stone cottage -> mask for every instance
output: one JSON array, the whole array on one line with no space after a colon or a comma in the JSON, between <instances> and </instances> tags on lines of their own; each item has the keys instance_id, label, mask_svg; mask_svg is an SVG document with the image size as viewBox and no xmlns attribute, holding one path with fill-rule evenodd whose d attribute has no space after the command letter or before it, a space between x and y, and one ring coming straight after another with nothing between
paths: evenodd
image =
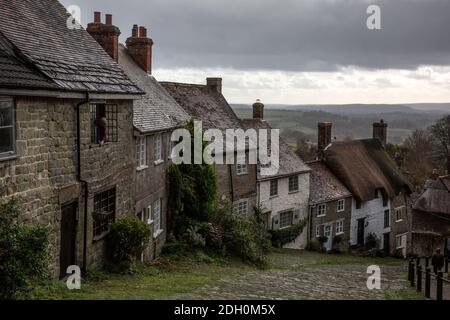
<instances>
[{"instance_id":1,"label":"stone cottage","mask_svg":"<svg viewBox=\"0 0 450 320\"><path fill-rule=\"evenodd\" d=\"M47 0L11 0L1 2L0 11L0 196L3 201L15 196L21 200L24 220L49 226L51 230L52 269L55 277L65 276L67 265L78 265L85 268L101 266L104 260L104 240L111 222L121 214L134 214L135 144L133 134L133 100L140 97L141 91L125 74L117 64L117 52L110 51L108 55L86 31L80 28L68 28L69 15L59 1ZM110 38L117 42L119 34L117 30L111 30Z\"/></svg>"},{"instance_id":2,"label":"stone cottage","mask_svg":"<svg viewBox=\"0 0 450 320\"><path fill-rule=\"evenodd\" d=\"M171 163L171 152L172 148L171 137L173 130L185 126L189 119L187 114L158 82L152 75L152 50L153 42L147 35L147 28L134 25L132 29L132 34L126 39L126 45L106 41L109 29L118 29L110 24L103 24L100 19L100 13L96 12L94 16L96 20L88 25L87 31L93 35L106 50L113 47L113 51L118 53L118 61L127 76L143 90L146 94L134 101L133 111L134 141L136 146L135 159L136 163L135 198L135 213L138 218L150 225L153 236L148 247L141 256L142 261L152 260L161 250L166 238L168 206L167 170Z\"/></svg>"},{"instance_id":3,"label":"stone cottage","mask_svg":"<svg viewBox=\"0 0 450 320\"><path fill-rule=\"evenodd\" d=\"M348 251L350 243L350 238L352 211L352 194L345 186L330 170L322 161L307 162L307 164L311 168L310 197L309 226L309 237L310 245L320 237L324 236L328 239L324 244L325 249L329 251L333 249L337 249L341 251ZM340 238L340 242L338 243L336 236Z\"/></svg>"},{"instance_id":4,"label":"stone cottage","mask_svg":"<svg viewBox=\"0 0 450 320\"><path fill-rule=\"evenodd\" d=\"M226 100L222 93L222 78L207 78L207 85L188 84L168 82L162 82L163 87L167 90L184 110L194 119L202 121L203 129L217 129L223 132L224 141L226 141L225 134L225 130L230 129L239 129L244 130L244 126L232 109ZM257 194L256 185L257 165L253 164L248 164L248 161L242 161L246 164L237 164L232 165L222 164L216 164L215 167L218 180L218 195L219 201L228 201L233 204L235 212L242 214L250 213L257 204L256 198ZM233 148L236 160L238 149L227 144L224 149ZM243 160L248 160L248 148L246 145L246 159Z\"/></svg>"},{"instance_id":5,"label":"stone cottage","mask_svg":"<svg viewBox=\"0 0 450 320\"><path fill-rule=\"evenodd\" d=\"M414 195L412 203L411 229L408 233L408 254L420 256L431 256L437 248L440 248L442 253L450 254L450 176L446 175L440 177L436 174L432 174L434 175L426 182L423 191Z\"/></svg>"},{"instance_id":6,"label":"stone cottage","mask_svg":"<svg viewBox=\"0 0 450 320\"><path fill-rule=\"evenodd\" d=\"M280 230L297 224L303 221L307 224L308 218L308 202L310 194L310 173L311 169L306 165L282 139L279 140L279 169L277 174L269 175L262 175L260 170L258 170L257 181L257 205L268 215L268 226L270 230ZM253 119L242 119L246 129L266 129L269 133L272 129L264 117L264 105L258 100L253 106ZM307 244L307 226L294 242L286 245L287 248L304 249Z\"/></svg>"},{"instance_id":7,"label":"stone cottage","mask_svg":"<svg viewBox=\"0 0 450 320\"><path fill-rule=\"evenodd\" d=\"M356 247L365 245L369 234L374 235L377 241L377 247L384 250L386 255L394 254L400 249L397 245L397 236L406 237L405 233L408 227L408 215L405 211L407 206L408 198L411 192L410 184L402 174L384 148L387 136L387 124L382 121L374 124L373 139L354 140L343 142L331 142L331 123L325 124L319 124L319 155L330 170L348 189L353 195L350 231L350 245ZM406 246L406 240L402 243Z\"/></svg>"}]
</instances>

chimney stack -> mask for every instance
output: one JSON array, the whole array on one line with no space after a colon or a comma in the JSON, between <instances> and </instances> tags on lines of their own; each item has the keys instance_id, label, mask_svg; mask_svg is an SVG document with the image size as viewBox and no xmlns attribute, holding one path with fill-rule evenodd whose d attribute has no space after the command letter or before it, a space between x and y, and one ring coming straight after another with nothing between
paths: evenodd
<instances>
[{"instance_id":1,"label":"chimney stack","mask_svg":"<svg viewBox=\"0 0 450 320\"><path fill-rule=\"evenodd\" d=\"M212 90L217 92L222 93L222 78L207 78L207 87Z\"/></svg>"},{"instance_id":2,"label":"chimney stack","mask_svg":"<svg viewBox=\"0 0 450 320\"><path fill-rule=\"evenodd\" d=\"M88 24L87 31L103 48L111 57L114 61L118 62L118 50L120 31L116 26L112 25L112 15L107 13L106 18L106 22L104 25L101 20L101 12L94 12L94 22Z\"/></svg>"},{"instance_id":3,"label":"chimney stack","mask_svg":"<svg viewBox=\"0 0 450 320\"><path fill-rule=\"evenodd\" d=\"M387 127L388 127L387 123L385 123L383 119L379 121L381 122L375 122L373 125L373 137L374 139L378 139L383 145L384 147L387 143Z\"/></svg>"},{"instance_id":4,"label":"chimney stack","mask_svg":"<svg viewBox=\"0 0 450 320\"><path fill-rule=\"evenodd\" d=\"M153 43L152 39L148 38L147 30L144 26L139 26L135 24L132 29L132 36L126 40L126 45L129 53L133 58L136 63L145 71L151 75L152 69L152 49Z\"/></svg>"},{"instance_id":5,"label":"chimney stack","mask_svg":"<svg viewBox=\"0 0 450 320\"><path fill-rule=\"evenodd\" d=\"M331 144L332 140L332 123L330 122L322 122L318 124L318 148L319 154L324 151L324 150L327 146Z\"/></svg>"},{"instance_id":6,"label":"chimney stack","mask_svg":"<svg viewBox=\"0 0 450 320\"><path fill-rule=\"evenodd\" d=\"M253 119L259 119L263 120L264 118L264 104L259 100L261 99L257 99L255 103L253 105Z\"/></svg>"},{"instance_id":7,"label":"chimney stack","mask_svg":"<svg viewBox=\"0 0 450 320\"><path fill-rule=\"evenodd\" d=\"M440 177L437 169L433 169L432 175L431 175L430 179L435 180L436 180Z\"/></svg>"}]
</instances>

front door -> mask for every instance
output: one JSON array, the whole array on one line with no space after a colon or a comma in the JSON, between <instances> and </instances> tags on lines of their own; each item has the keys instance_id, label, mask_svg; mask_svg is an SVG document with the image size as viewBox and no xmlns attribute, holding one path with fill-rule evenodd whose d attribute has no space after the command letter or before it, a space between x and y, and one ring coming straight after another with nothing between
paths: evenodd
<instances>
[{"instance_id":1,"label":"front door","mask_svg":"<svg viewBox=\"0 0 450 320\"><path fill-rule=\"evenodd\" d=\"M330 251L332 248L332 240L333 242L332 235L332 224L328 224L324 226L324 236L327 237L327 241L324 245L327 251Z\"/></svg>"},{"instance_id":2,"label":"front door","mask_svg":"<svg viewBox=\"0 0 450 320\"><path fill-rule=\"evenodd\" d=\"M68 267L76 264L76 224L77 226L76 217L77 203L70 203L72 204L64 205L61 209L61 234L60 257L60 277L63 278L67 275L66 272Z\"/></svg>"},{"instance_id":3,"label":"front door","mask_svg":"<svg viewBox=\"0 0 450 320\"><path fill-rule=\"evenodd\" d=\"M390 233L385 233L383 236L383 249L385 257L390 255Z\"/></svg>"},{"instance_id":4,"label":"front door","mask_svg":"<svg viewBox=\"0 0 450 320\"><path fill-rule=\"evenodd\" d=\"M365 218L361 218L363 219L358 219L358 225L357 238L357 242L358 246L364 246L364 242L365 226Z\"/></svg>"}]
</instances>

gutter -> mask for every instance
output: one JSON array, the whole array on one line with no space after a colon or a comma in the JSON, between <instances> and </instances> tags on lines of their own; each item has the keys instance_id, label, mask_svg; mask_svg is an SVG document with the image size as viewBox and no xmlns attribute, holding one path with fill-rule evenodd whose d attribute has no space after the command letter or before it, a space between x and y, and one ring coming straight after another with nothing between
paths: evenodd
<instances>
[{"instance_id":1,"label":"gutter","mask_svg":"<svg viewBox=\"0 0 450 320\"><path fill-rule=\"evenodd\" d=\"M87 267L87 233L88 225L87 221L88 215L87 210L88 212L88 203L89 189L88 182L82 179L81 170L81 140L80 117L80 109L82 105L89 104L90 100L90 93L86 91L86 96L84 100L80 101L76 106L76 111L77 133L77 179L84 187L84 206L83 237L83 261L82 270L85 274Z\"/></svg>"}]
</instances>

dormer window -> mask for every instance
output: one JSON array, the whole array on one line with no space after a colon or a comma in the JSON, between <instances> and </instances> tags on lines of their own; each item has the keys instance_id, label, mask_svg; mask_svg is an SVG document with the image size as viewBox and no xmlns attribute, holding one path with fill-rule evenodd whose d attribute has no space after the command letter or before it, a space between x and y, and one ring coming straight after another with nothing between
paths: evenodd
<instances>
[{"instance_id":1,"label":"dormer window","mask_svg":"<svg viewBox=\"0 0 450 320\"><path fill-rule=\"evenodd\" d=\"M0 159L9 157L14 156L15 152L15 121L14 106L14 102L12 98L4 98L0 97Z\"/></svg>"},{"instance_id":2,"label":"dormer window","mask_svg":"<svg viewBox=\"0 0 450 320\"><path fill-rule=\"evenodd\" d=\"M118 142L118 118L117 105L103 104L93 104L90 111L91 115L91 144L97 144L102 145L108 142Z\"/></svg>"}]
</instances>

